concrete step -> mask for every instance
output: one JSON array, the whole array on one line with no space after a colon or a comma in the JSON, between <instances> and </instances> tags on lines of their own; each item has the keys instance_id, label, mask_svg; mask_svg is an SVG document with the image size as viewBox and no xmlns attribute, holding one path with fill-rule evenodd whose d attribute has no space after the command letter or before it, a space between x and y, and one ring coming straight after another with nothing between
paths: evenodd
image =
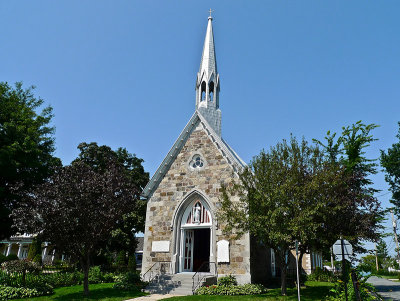
<instances>
[{"instance_id":1,"label":"concrete step","mask_svg":"<svg viewBox=\"0 0 400 301\"><path fill-rule=\"evenodd\" d=\"M184 295L192 295L192 285L193 279L192 281L193 274L187 274L181 273L183 274L165 275L160 275L151 281L144 291L154 294L163 294Z\"/></svg>"}]
</instances>

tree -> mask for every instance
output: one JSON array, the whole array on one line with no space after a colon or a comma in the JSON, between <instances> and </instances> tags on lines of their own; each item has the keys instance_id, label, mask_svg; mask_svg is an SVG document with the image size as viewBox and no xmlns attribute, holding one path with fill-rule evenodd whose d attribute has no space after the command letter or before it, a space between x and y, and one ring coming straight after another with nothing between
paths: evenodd
<instances>
[{"instance_id":1,"label":"tree","mask_svg":"<svg viewBox=\"0 0 400 301\"><path fill-rule=\"evenodd\" d=\"M396 215L400 217L400 122L399 123L399 128L398 133L396 136L399 140L399 141L393 144L392 143L392 147L388 148L387 152L381 150L381 155L380 160L382 168L383 167L386 174L385 177L386 182L390 185L390 190L392 193L392 199L390 202L395 206L395 210Z\"/></svg>"},{"instance_id":2,"label":"tree","mask_svg":"<svg viewBox=\"0 0 400 301\"><path fill-rule=\"evenodd\" d=\"M273 249L281 270L281 293L286 296L286 287L287 253L294 248L296 239L307 249L314 247L320 241L321 221L320 212L324 210L325 200L329 198L329 193L333 190L330 183L327 179L334 175L337 170L331 171L331 164L324 164L324 157L317 147L309 146L304 139L299 143L293 136L289 142L284 141L271 148L269 152L262 151L259 155L254 157L250 164L240 172L238 183L233 184L231 188L223 187L222 191L221 208L218 214L219 218L226 224L225 232L235 233L239 236L247 232L258 239L261 244ZM318 185L319 182L325 182L330 189ZM240 196L236 201L234 195ZM322 175L326 181L321 181Z\"/></svg>"},{"instance_id":3,"label":"tree","mask_svg":"<svg viewBox=\"0 0 400 301\"><path fill-rule=\"evenodd\" d=\"M106 254L109 251L124 251L130 255L134 255L137 243L135 236L135 232L144 231L147 201L140 199L140 194L149 180L149 173L144 171L142 164L143 160L130 153L124 148L119 148L115 151L106 145L100 146L93 142L91 143L82 143L77 146L80 151L79 157L73 162L82 162L90 166L98 172L105 172L107 168L107 162L110 160L118 162L122 166L127 178L133 186L137 187L136 193L134 197L136 201L135 206L131 212L127 212L122 216L121 220L117 221L117 227L112 232L112 234L103 247L101 251Z\"/></svg>"},{"instance_id":4,"label":"tree","mask_svg":"<svg viewBox=\"0 0 400 301\"><path fill-rule=\"evenodd\" d=\"M140 193L138 188L126 177L126 173L121 164L112 158L105 158L103 164L104 170L96 169L81 161L75 161L68 166L57 168L49 181L37 186L31 193L24 195L24 205L13 211L13 216L20 227L29 233L40 233L41 238L52 243L61 251L79 260L84 271L84 292L86 296L89 292L88 275L90 264L90 259L100 245L110 238L111 232L116 228L116 224L126 212L130 212L135 208L137 201L135 197Z\"/></svg>"},{"instance_id":5,"label":"tree","mask_svg":"<svg viewBox=\"0 0 400 301\"><path fill-rule=\"evenodd\" d=\"M60 165L60 160L53 156L54 150L54 127L50 126L53 115L51 106L43 107L40 113L37 112L42 106L44 102L41 98L36 98L33 93L34 86L27 89L22 89L22 83L16 83L15 88L13 88L6 83L0 81L0 225L0 239L9 237L18 230L13 227L13 222L10 216L11 210L18 207L20 201L17 191L28 191L35 185L42 182L51 175L54 166Z\"/></svg>"},{"instance_id":6,"label":"tree","mask_svg":"<svg viewBox=\"0 0 400 301\"><path fill-rule=\"evenodd\" d=\"M376 168L377 164L372 160L365 157L365 149L375 140L370 132L378 126L374 124L366 125L359 121L352 125L342 128L342 134L336 139L336 133L331 134L328 130L325 144L320 141L314 139L314 142L323 147L326 157L331 163L343 168L346 172L341 175L341 189L332 191L332 203L328 204L325 214L325 236L330 235L332 245L335 240L342 236L351 242L356 251L365 252L366 250L362 246L362 240L368 240L377 241L381 235L380 231L382 227L380 223L383 219L383 213L379 202L373 195L378 191L372 187L373 182L370 178L371 175L376 174Z\"/></svg>"},{"instance_id":7,"label":"tree","mask_svg":"<svg viewBox=\"0 0 400 301\"><path fill-rule=\"evenodd\" d=\"M386 242L382 239L380 239L376 247L376 252L378 257L382 259L384 259L388 257L388 253L387 246Z\"/></svg>"},{"instance_id":8,"label":"tree","mask_svg":"<svg viewBox=\"0 0 400 301\"><path fill-rule=\"evenodd\" d=\"M30 245L27 257L28 260L33 261L37 255L40 255L41 257L41 244L42 242L36 237L35 237Z\"/></svg>"}]
</instances>

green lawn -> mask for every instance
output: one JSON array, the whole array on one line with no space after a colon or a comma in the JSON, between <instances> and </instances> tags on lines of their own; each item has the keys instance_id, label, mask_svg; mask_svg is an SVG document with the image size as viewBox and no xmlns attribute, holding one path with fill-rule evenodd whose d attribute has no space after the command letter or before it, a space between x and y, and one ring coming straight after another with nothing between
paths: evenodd
<instances>
[{"instance_id":1,"label":"green lawn","mask_svg":"<svg viewBox=\"0 0 400 301\"><path fill-rule=\"evenodd\" d=\"M53 291L56 292L52 295L33 298L21 299L15 299L12 301L31 300L35 301L54 300L64 301L75 300L99 300L116 301L120 301L141 296L148 295L138 290L132 291L123 291L112 288L113 283L105 283L103 284L91 284L89 287L90 295L87 299L83 297L83 286L81 285L66 287L58 288Z\"/></svg>"},{"instance_id":2,"label":"green lawn","mask_svg":"<svg viewBox=\"0 0 400 301\"><path fill-rule=\"evenodd\" d=\"M255 301L290 300L297 300L297 290L294 288L290 288L288 291L288 295L284 297L280 295L280 289L272 289L268 291L268 293L260 295L242 296L194 296L174 297L163 300L167 301L181 301L185 300L208 301L216 300L221 301L235 300L242 301ZM306 284L306 288L301 289L301 300L306 301L317 300L321 300L328 294L329 290L333 287L333 283L321 282L315 282L307 281Z\"/></svg>"}]
</instances>

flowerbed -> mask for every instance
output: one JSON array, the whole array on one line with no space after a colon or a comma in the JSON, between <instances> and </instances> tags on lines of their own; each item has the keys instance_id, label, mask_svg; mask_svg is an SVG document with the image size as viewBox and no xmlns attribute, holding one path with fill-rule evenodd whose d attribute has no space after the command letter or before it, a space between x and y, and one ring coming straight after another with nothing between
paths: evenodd
<instances>
[{"instance_id":1,"label":"flowerbed","mask_svg":"<svg viewBox=\"0 0 400 301\"><path fill-rule=\"evenodd\" d=\"M261 285L257 284L245 284L243 285L227 285L229 286L221 285L216 285L201 287L196 290L196 295L232 295L230 296L237 295L256 295L264 293L267 291L266 288Z\"/></svg>"},{"instance_id":2,"label":"flowerbed","mask_svg":"<svg viewBox=\"0 0 400 301\"><path fill-rule=\"evenodd\" d=\"M21 298L28 298L41 296L45 295L49 295L53 293L53 291L51 288L47 291L40 290L40 289L21 287L17 287L1 286L0 284L0 300L7 300Z\"/></svg>"},{"instance_id":3,"label":"flowerbed","mask_svg":"<svg viewBox=\"0 0 400 301\"><path fill-rule=\"evenodd\" d=\"M268 290L265 287L259 284L250 284L238 285L235 277L231 275L223 277L218 279L217 285L205 286L198 288L195 293L197 295L229 295L233 296L234 295L256 295L264 293Z\"/></svg>"}]
</instances>

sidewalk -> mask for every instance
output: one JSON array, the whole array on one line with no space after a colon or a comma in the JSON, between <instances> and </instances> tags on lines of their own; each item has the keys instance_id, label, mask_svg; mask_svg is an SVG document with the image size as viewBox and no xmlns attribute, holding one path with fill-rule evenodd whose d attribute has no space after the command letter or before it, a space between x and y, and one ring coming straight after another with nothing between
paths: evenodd
<instances>
[{"instance_id":1,"label":"sidewalk","mask_svg":"<svg viewBox=\"0 0 400 301\"><path fill-rule=\"evenodd\" d=\"M150 295L127 300L125 301L154 301L168 298L173 297L179 296L180 295L164 294L166 295L158 294L152 294Z\"/></svg>"}]
</instances>

